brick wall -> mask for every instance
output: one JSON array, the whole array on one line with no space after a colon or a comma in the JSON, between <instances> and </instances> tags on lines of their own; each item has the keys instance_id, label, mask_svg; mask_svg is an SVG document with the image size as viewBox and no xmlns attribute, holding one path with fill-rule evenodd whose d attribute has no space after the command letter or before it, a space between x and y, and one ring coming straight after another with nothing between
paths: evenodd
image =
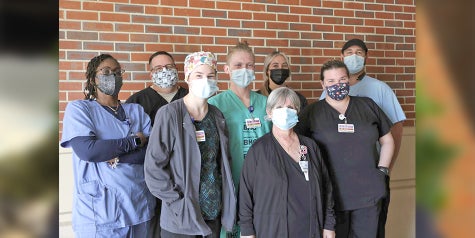
<instances>
[{"instance_id":1,"label":"brick wall","mask_svg":"<svg viewBox=\"0 0 475 238\"><path fill-rule=\"evenodd\" d=\"M147 68L148 58L154 51L165 50L174 55L180 75L183 80L183 60L187 54L195 51L204 50L213 52L218 56L219 86L222 91L227 89L229 80L223 69L227 49L240 40L247 40L256 54L256 80L253 84L254 90L262 85L262 69L265 56L273 50L283 51L290 57L292 76L288 85L305 95L311 103L320 96L322 90L319 80L319 72L321 64L330 58L339 57L341 48L345 41L355 37L363 39L369 48L369 57L366 68L368 74L386 82L393 88L407 116L406 126L415 127L415 68L416 46L415 29L416 9L414 0L321 1L313 0L266 0L212 1L190 0L125 0L103 1L73 1L59 0L59 113L60 131L62 131L62 120L66 104L70 101L84 98L82 91L86 80L84 75L88 61L93 57L101 53L109 53L116 57L126 71L126 78L118 99L125 100L133 93L149 85Z\"/></svg>"}]
</instances>

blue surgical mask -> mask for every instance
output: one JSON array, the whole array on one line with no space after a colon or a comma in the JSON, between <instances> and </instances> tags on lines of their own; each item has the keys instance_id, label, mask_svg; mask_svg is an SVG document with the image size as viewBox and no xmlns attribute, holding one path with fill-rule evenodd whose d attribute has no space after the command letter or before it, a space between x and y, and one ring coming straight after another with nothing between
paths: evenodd
<instances>
[{"instance_id":1,"label":"blue surgical mask","mask_svg":"<svg viewBox=\"0 0 475 238\"><path fill-rule=\"evenodd\" d=\"M161 72L156 72L152 74L152 80L154 84L161 88L169 88L173 86L177 83L178 79L177 69L168 69L164 67Z\"/></svg>"},{"instance_id":2,"label":"blue surgical mask","mask_svg":"<svg viewBox=\"0 0 475 238\"><path fill-rule=\"evenodd\" d=\"M208 98L218 91L217 81L213 79L209 79L205 78L203 79L195 79L191 80L190 85L190 90L192 94L200 98L204 99Z\"/></svg>"},{"instance_id":3,"label":"blue surgical mask","mask_svg":"<svg viewBox=\"0 0 475 238\"><path fill-rule=\"evenodd\" d=\"M97 84L97 88L105 94L107 95L114 96L118 95L122 85L123 84L121 76L116 76L113 74L108 75L104 75L100 74L102 75L97 75L98 80L99 78L99 83Z\"/></svg>"},{"instance_id":4,"label":"blue surgical mask","mask_svg":"<svg viewBox=\"0 0 475 238\"><path fill-rule=\"evenodd\" d=\"M245 68L241 68L241 69L232 70L231 75L231 80L238 86L242 88L244 88L248 86L251 82L255 80L255 77L254 70L250 70Z\"/></svg>"},{"instance_id":5,"label":"blue surgical mask","mask_svg":"<svg viewBox=\"0 0 475 238\"><path fill-rule=\"evenodd\" d=\"M350 74L355 74L359 72L363 69L364 65L365 58L361 56L354 54L349 56L344 57L344 62L348 69Z\"/></svg>"},{"instance_id":6,"label":"blue surgical mask","mask_svg":"<svg viewBox=\"0 0 475 238\"><path fill-rule=\"evenodd\" d=\"M272 114L272 121L274 125L283 130L288 130L292 128L297 124L298 120L297 111L294 109L283 107L284 108L279 108L273 109Z\"/></svg>"}]
</instances>

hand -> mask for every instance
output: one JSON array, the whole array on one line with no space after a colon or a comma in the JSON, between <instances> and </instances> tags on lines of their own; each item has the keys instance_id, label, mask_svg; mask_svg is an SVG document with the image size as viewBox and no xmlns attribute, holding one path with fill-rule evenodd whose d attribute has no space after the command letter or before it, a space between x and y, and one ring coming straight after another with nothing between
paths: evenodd
<instances>
[{"instance_id":1,"label":"hand","mask_svg":"<svg viewBox=\"0 0 475 238\"><path fill-rule=\"evenodd\" d=\"M335 235L335 231L329 230L324 229L323 232L323 238L335 238L336 234Z\"/></svg>"},{"instance_id":2,"label":"hand","mask_svg":"<svg viewBox=\"0 0 475 238\"><path fill-rule=\"evenodd\" d=\"M140 146L139 144L138 147L143 147L147 144L148 140L147 136L146 138L145 135L141 132L139 132L135 134L136 136L140 138L141 142Z\"/></svg>"}]
</instances>

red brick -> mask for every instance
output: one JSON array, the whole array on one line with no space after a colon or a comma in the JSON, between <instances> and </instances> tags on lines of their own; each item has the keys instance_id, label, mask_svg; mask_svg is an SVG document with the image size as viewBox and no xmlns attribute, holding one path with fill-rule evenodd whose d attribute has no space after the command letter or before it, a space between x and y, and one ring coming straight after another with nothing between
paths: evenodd
<instances>
[{"instance_id":1,"label":"red brick","mask_svg":"<svg viewBox=\"0 0 475 238\"><path fill-rule=\"evenodd\" d=\"M71 31L67 32L67 39L74 40L97 40L98 38L98 33L96 32L90 32L74 31Z\"/></svg>"},{"instance_id":2,"label":"red brick","mask_svg":"<svg viewBox=\"0 0 475 238\"><path fill-rule=\"evenodd\" d=\"M261 21L242 21L242 27L244 28L248 28L257 29L259 28L264 29L265 27L265 22Z\"/></svg>"},{"instance_id":3,"label":"red brick","mask_svg":"<svg viewBox=\"0 0 475 238\"><path fill-rule=\"evenodd\" d=\"M375 28L373 27L359 26L355 26L355 32L362 33L375 33Z\"/></svg>"},{"instance_id":4,"label":"red brick","mask_svg":"<svg viewBox=\"0 0 475 238\"><path fill-rule=\"evenodd\" d=\"M156 44L146 44L145 46L145 50L148 52L154 52L163 50L164 51L171 52L172 54L173 50L173 45L171 44L163 44L163 43L160 39L160 43ZM147 60L148 62L148 59Z\"/></svg>"},{"instance_id":5,"label":"red brick","mask_svg":"<svg viewBox=\"0 0 475 238\"><path fill-rule=\"evenodd\" d=\"M191 44L213 44L214 40L214 38L213 37L209 37L194 35L190 35L192 36L187 36L187 42Z\"/></svg>"},{"instance_id":6,"label":"red brick","mask_svg":"<svg viewBox=\"0 0 475 238\"><path fill-rule=\"evenodd\" d=\"M145 32L148 33L159 34L157 33L164 34L172 34L173 32L172 28L171 26L167 26L151 25L147 26L146 24L145 28Z\"/></svg>"},{"instance_id":7,"label":"red brick","mask_svg":"<svg viewBox=\"0 0 475 238\"><path fill-rule=\"evenodd\" d=\"M223 2L219 1L221 2L217 2L216 7L216 9L227 10L242 10L241 7L241 3L239 2L221 1Z\"/></svg>"},{"instance_id":8,"label":"red brick","mask_svg":"<svg viewBox=\"0 0 475 238\"><path fill-rule=\"evenodd\" d=\"M330 1L322 1L322 6L326 8L340 9L343 8L343 4L342 2Z\"/></svg>"},{"instance_id":9,"label":"red brick","mask_svg":"<svg viewBox=\"0 0 475 238\"><path fill-rule=\"evenodd\" d=\"M299 22L299 17L298 15L286 14L278 14L277 17L278 21L287 22Z\"/></svg>"},{"instance_id":10,"label":"red brick","mask_svg":"<svg viewBox=\"0 0 475 238\"><path fill-rule=\"evenodd\" d=\"M334 16L337 17L354 17L354 12L353 10L349 10L343 9L344 10L335 9L334 12Z\"/></svg>"},{"instance_id":11,"label":"red brick","mask_svg":"<svg viewBox=\"0 0 475 238\"><path fill-rule=\"evenodd\" d=\"M383 35L393 35L394 33L394 28L376 28L376 34Z\"/></svg>"},{"instance_id":12,"label":"red brick","mask_svg":"<svg viewBox=\"0 0 475 238\"><path fill-rule=\"evenodd\" d=\"M301 15L301 21L299 22L305 23L303 22L313 23L315 24L322 23L322 17L320 16L307 16L303 15L302 17Z\"/></svg>"},{"instance_id":13,"label":"red brick","mask_svg":"<svg viewBox=\"0 0 475 238\"><path fill-rule=\"evenodd\" d=\"M111 12L114 10L113 7L114 6L112 3L98 2L84 2L83 0L82 8L83 10L92 11L97 11L95 12L104 11ZM77 9L79 9L78 7Z\"/></svg>"},{"instance_id":14,"label":"red brick","mask_svg":"<svg viewBox=\"0 0 475 238\"><path fill-rule=\"evenodd\" d=\"M145 10L145 14L149 15L158 16L173 16L173 8L169 7L159 6L146 6Z\"/></svg>"},{"instance_id":15,"label":"red brick","mask_svg":"<svg viewBox=\"0 0 475 238\"><path fill-rule=\"evenodd\" d=\"M162 5L179 6L187 6L188 4L188 0L161 0L160 3Z\"/></svg>"},{"instance_id":16,"label":"red brick","mask_svg":"<svg viewBox=\"0 0 475 238\"><path fill-rule=\"evenodd\" d=\"M289 30L287 29L289 29L289 25L288 23L274 22L268 22L267 24L267 28L270 29Z\"/></svg>"},{"instance_id":17,"label":"red brick","mask_svg":"<svg viewBox=\"0 0 475 238\"><path fill-rule=\"evenodd\" d=\"M159 4L159 0L130 0L130 3L133 4L150 5L157 5Z\"/></svg>"},{"instance_id":18,"label":"red brick","mask_svg":"<svg viewBox=\"0 0 475 238\"><path fill-rule=\"evenodd\" d=\"M344 3L343 8L346 9L363 10L365 6L363 3L357 2L348 1L344 1Z\"/></svg>"},{"instance_id":19,"label":"red brick","mask_svg":"<svg viewBox=\"0 0 475 238\"><path fill-rule=\"evenodd\" d=\"M98 20L99 18L99 14L96 12L75 11L66 11L66 19L71 20Z\"/></svg>"},{"instance_id":20,"label":"red brick","mask_svg":"<svg viewBox=\"0 0 475 238\"><path fill-rule=\"evenodd\" d=\"M209 27L211 28L203 28L201 29L202 35L220 36L226 36L227 30L222 28L213 28Z\"/></svg>"},{"instance_id":21,"label":"red brick","mask_svg":"<svg viewBox=\"0 0 475 238\"><path fill-rule=\"evenodd\" d=\"M130 34L130 41L133 42L157 42L158 40L158 35L154 34Z\"/></svg>"},{"instance_id":22,"label":"red brick","mask_svg":"<svg viewBox=\"0 0 475 238\"><path fill-rule=\"evenodd\" d=\"M92 22L91 22L83 22L82 27L83 25L83 30L90 31L113 31L113 24L111 23Z\"/></svg>"},{"instance_id":23,"label":"red brick","mask_svg":"<svg viewBox=\"0 0 475 238\"><path fill-rule=\"evenodd\" d=\"M215 20L211 18L190 18L189 21L190 25L197 26L204 26L202 27L209 26L215 26Z\"/></svg>"},{"instance_id":24,"label":"red brick","mask_svg":"<svg viewBox=\"0 0 475 238\"><path fill-rule=\"evenodd\" d=\"M251 19L255 20L270 21L276 21L277 18L277 14L273 13L267 13L253 12L253 18Z\"/></svg>"},{"instance_id":25,"label":"red brick","mask_svg":"<svg viewBox=\"0 0 475 238\"><path fill-rule=\"evenodd\" d=\"M59 43L59 49L80 49L82 48L82 44L81 41L74 41L60 40Z\"/></svg>"},{"instance_id":26,"label":"red brick","mask_svg":"<svg viewBox=\"0 0 475 238\"><path fill-rule=\"evenodd\" d=\"M267 39L266 41L266 45L270 47L275 46L287 46L289 42L288 40L282 39Z\"/></svg>"},{"instance_id":27,"label":"red brick","mask_svg":"<svg viewBox=\"0 0 475 238\"><path fill-rule=\"evenodd\" d=\"M109 51L113 51L114 49L114 45L112 42L108 43L104 42L84 42L84 50L94 50ZM89 59L92 58L91 56Z\"/></svg>"},{"instance_id":28,"label":"red brick","mask_svg":"<svg viewBox=\"0 0 475 238\"><path fill-rule=\"evenodd\" d=\"M306 7L296 6L292 6L292 4L290 4L290 12L291 14L306 15L311 15L312 13L312 8ZM289 0L293 2L295 1L293 0Z\"/></svg>"},{"instance_id":29,"label":"red brick","mask_svg":"<svg viewBox=\"0 0 475 238\"><path fill-rule=\"evenodd\" d=\"M175 8L174 11L174 15L177 16L197 17L199 17L201 16L201 12L199 9L183 8ZM200 3L204 3L206 1L199 1ZM193 2L192 0L191 2Z\"/></svg>"},{"instance_id":30,"label":"red brick","mask_svg":"<svg viewBox=\"0 0 475 238\"><path fill-rule=\"evenodd\" d=\"M132 22L137 23L144 23L159 24L160 22L160 17L158 16L149 16L137 15L133 15L132 18Z\"/></svg>"},{"instance_id":31,"label":"red brick","mask_svg":"<svg viewBox=\"0 0 475 238\"><path fill-rule=\"evenodd\" d=\"M201 13L202 17L219 18L227 18L227 13L226 11L218 10L208 10L204 9L200 11L202 12Z\"/></svg>"},{"instance_id":32,"label":"red brick","mask_svg":"<svg viewBox=\"0 0 475 238\"><path fill-rule=\"evenodd\" d=\"M60 20L59 23L59 29L68 30L81 30L81 23L76 21L72 21Z\"/></svg>"},{"instance_id":33,"label":"red brick","mask_svg":"<svg viewBox=\"0 0 475 238\"><path fill-rule=\"evenodd\" d=\"M130 22L130 16L129 14L115 13L107 13L103 12L101 13L100 14L100 21L110 21L115 23L118 22Z\"/></svg>"},{"instance_id":34,"label":"red brick","mask_svg":"<svg viewBox=\"0 0 475 238\"><path fill-rule=\"evenodd\" d=\"M216 8L216 4L215 1L189 1L189 3L191 7L208 8L214 9Z\"/></svg>"},{"instance_id":35,"label":"red brick","mask_svg":"<svg viewBox=\"0 0 475 238\"><path fill-rule=\"evenodd\" d=\"M257 3L258 4L252 3L243 3L242 6L242 10L249 11L261 12L265 12L266 10L266 5Z\"/></svg>"},{"instance_id":36,"label":"red brick","mask_svg":"<svg viewBox=\"0 0 475 238\"><path fill-rule=\"evenodd\" d=\"M59 9L80 9L81 7L81 2L73 1L62 0L60 1L59 2Z\"/></svg>"},{"instance_id":37,"label":"red brick","mask_svg":"<svg viewBox=\"0 0 475 238\"><path fill-rule=\"evenodd\" d=\"M80 82L70 82L66 81L65 83L64 81L60 84L59 85L59 90L61 91L68 90L66 91L82 90L82 83Z\"/></svg>"},{"instance_id":38,"label":"red brick","mask_svg":"<svg viewBox=\"0 0 475 238\"><path fill-rule=\"evenodd\" d=\"M229 11L228 14L228 19L242 19L246 20L251 19L252 15L250 12L246 12L238 11L240 12L234 11Z\"/></svg>"},{"instance_id":39,"label":"red brick","mask_svg":"<svg viewBox=\"0 0 475 238\"><path fill-rule=\"evenodd\" d=\"M299 38L299 32L293 31L282 31L277 33L277 38L281 39L282 38Z\"/></svg>"},{"instance_id":40,"label":"red brick","mask_svg":"<svg viewBox=\"0 0 475 238\"><path fill-rule=\"evenodd\" d=\"M102 41L112 41L116 42L125 41L129 41L129 35L124 33L100 33L99 39Z\"/></svg>"},{"instance_id":41,"label":"red brick","mask_svg":"<svg viewBox=\"0 0 475 238\"><path fill-rule=\"evenodd\" d=\"M385 5L384 7L385 11L392 12L402 12L403 10L403 6L399 5Z\"/></svg>"},{"instance_id":42,"label":"red brick","mask_svg":"<svg viewBox=\"0 0 475 238\"><path fill-rule=\"evenodd\" d=\"M116 22L115 27L118 32L144 32L144 25L132 24L125 24L117 23Z\"/></svg>"},{"instance_id":43,"label":"red brick","mask_svg":"<svg viewBox=\"0 0 475 238\"><path fill-rule=\"evenodd\" d=\"M310 6L317 7L321 7L322 5L322 1L320 0L301 0L301 5Z\"/></svg>"},{"instance_id":44,"label":"red brick","mask_svg":"<svg viewBox=\"0 0 475 238\"><path fill-rule=\"evenodd\" d=\"M323 24L331 24L336 25L341 24L339 25L343 24L343 19L339 17L323 17Z\"/></svg>"},{"instance_id":45,"label":"red brick","mask_svg":"<svg viewBox=\"0 0 475 238\"><path fill-rule=\"evenodd\" d=\"M275 38L277 34L277 32L272 30L253 30L253 36L256 37L273 38Z\"/></svg>"},{"instance_id":46,"label":"red brick","mask_svg":"<svg viewBox=\"0 0 475 238\"><path fill-rule=\"evenodd\" d=\"M162 16L161 18L161 22L162 24L179 25L188 25L188 21L187 18L183 17L172 17Z\"/></svg>"}]
</instances>

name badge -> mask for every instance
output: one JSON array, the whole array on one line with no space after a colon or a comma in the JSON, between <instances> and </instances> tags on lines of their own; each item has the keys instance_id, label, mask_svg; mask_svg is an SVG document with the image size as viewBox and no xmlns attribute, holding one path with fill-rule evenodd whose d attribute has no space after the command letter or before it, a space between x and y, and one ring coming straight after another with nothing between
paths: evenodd
<instances>
[{"instance_id":1,"label":"name badge","mask_svg":"<svg viewBox=\"0 0 475 238\"><path fill-rule=\"evenodd\" d=\"M203 142L207 140L205 138L205 134L204 130L198 130L200 131L195 131L197 141L199 142Z\"/></svg>"},{"instance_id":2,"label":"name badge","mask_svg":"<svg viewBox=\"0 0 475 238\"><path fill-rule=\"evenodd\" d=\"M248 129L253 128L257 128L261 127L261 123L259 118L254 118L252 119L247 119L245 120L246 124L246 126Z\"/></svg>"},{"instance_id":3,"label":"name badge","mask_svg":"<svg viewBox=\"0 0 475 238\"><path fill-rule=\"evenodd\" d=\"M308 160L302 160L298 162L300 163L299 164L301 169L304 174L306 181L309 181L308 168Z\"/></svg>"},{"instance_id":4,"label":"name badge","mask_svg":"<svg viewBox=\"0 0 475 238\"><path fill-rule=\"evenodd\" d=\"M343 133L354 133L354 125L352 124L338 124L338 132Z\"/></svg>"}]
</instances>

